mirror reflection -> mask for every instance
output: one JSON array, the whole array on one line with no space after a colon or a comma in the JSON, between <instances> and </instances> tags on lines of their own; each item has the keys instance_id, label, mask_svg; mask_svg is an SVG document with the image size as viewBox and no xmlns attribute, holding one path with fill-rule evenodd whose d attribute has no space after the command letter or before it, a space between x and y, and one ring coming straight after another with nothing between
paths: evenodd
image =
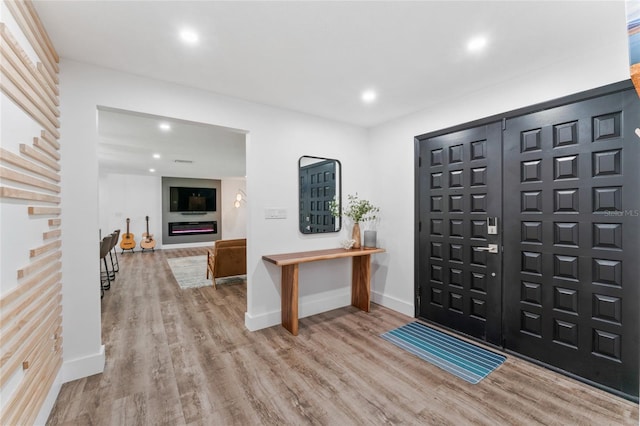
<instances>
[{"instance_id":1,"label":"mirror reflection","mask_svg":"<svg viewBox=\"0 0 640 426\"><path fill-rule=\"evenodd\" d=\"M299 160L299 228L301 233L305 234L337 232L341 229L341 217L335 217L331 214L330 203L335 198L339 202L341 201L340 162L337 160L311 156L302 156Z\"/></svg>"}]
</instances>

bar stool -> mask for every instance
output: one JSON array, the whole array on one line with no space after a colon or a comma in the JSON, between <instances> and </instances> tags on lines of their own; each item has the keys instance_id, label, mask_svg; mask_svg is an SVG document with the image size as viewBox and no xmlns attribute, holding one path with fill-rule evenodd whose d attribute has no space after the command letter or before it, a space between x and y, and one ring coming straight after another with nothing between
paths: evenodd
<instances>
[{"instance_id":1,"label":"bar stool","mask_svg":"<svg viewBox=\"0 0 640 426\"><path fill-rule=\"evenodd\" d=\"M101 271L100 278L101 298L104 294L104 290L109 290L111 285L111 281L115 276L115 272L109 270L106 258L107 255L111 249L112 234L104 237L100 243L100 260L102 260L104 264L105 272L102 271L102 263L100 267Z\"/></svg>"},{"instance_id":2,"label":"bar stool","mask_svg":"<svg viewBox=\"0 0 640 426\"><path fill-rule=\"evenodd\" d=\"M118 242L120 233L120 229L116 229L111 235L112 236L111 247L109 254L112 264L112 268L114 272L119 272L119 264L116 247ZM113 261L115 257L115 262Z\"/></svg>"}]
</instances>

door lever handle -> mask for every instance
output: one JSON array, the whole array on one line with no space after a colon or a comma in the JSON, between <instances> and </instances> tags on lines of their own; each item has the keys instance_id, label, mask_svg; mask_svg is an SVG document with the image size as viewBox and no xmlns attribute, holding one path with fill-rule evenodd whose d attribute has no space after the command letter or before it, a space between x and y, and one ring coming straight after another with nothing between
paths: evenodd
<instances>
[{"instance_id":1,"label":"door lever handle","mask_svg":"<svg viewBox=\"0 0 640 426\"><path fill-rule=\"evenodd\" d=\"M474 247L474 250L481 251L485 251L491 253L497 253L499 252L497 244L489 244L488 247Z\"/></svg>"}]
</instances>

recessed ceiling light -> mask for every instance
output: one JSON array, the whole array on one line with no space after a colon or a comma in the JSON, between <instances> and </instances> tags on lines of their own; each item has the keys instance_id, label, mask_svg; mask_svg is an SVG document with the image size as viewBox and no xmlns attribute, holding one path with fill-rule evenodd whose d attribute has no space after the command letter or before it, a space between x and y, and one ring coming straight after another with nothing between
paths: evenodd
<instances>
[{"instance_id":1,"label":"recessed ceiling light","mask_svg":"<svg viewBox=\"0 0 640 426\"><path fill-rule=\"evenodd\" d=\"M169 131L171 128L170 124L165 122L159 124L159 128L163 131Z\"/></svg>"},{"instance_id":2,"label":"recessed ceiling light","mask_svg":"<svg viewBox=\"0 0 640 426\"><path fill-rule=\"evenodd\" d=\"M486 46L488 41L486 37L484 36L478 36L471 39L470 39L467 45L467 47L468 51L473 52L477 52L483 50Z\"/></svg>"},{"instance_id":3,"label":"recessed ceiling light","mask_svg":"<svg viewBox=\"0 0 640 426\"><path fill-rule=\"evenodd\" d=\"M377 93L373 90L367 90L362 93L361 98L363 102L367 103L371 103L375 101L377 97Z\"/></svg>"},{"instance_id":4,"label":"recessed ceiling light","mask_svg":"<svg viewBox=\"0 0 640 426\"><path fill-rule=\"evenodd\" d=\"M198 35L195 31L188 29L183 29L180 33L180 37L182 41L188 44L192 45L196 44L199 40L199 36Z\"/></svg>"},{"instance_id":5,"label":"recessed ceiling light","mask_svg":"<svg viewBox=\"0 0 640 426\"><path fill-rule=\"evenodd\" d=\"M149 171L150 172L152 173L156 171L155 170L154 168L150 168Z\"/></svg>"},{"instance_id":6,"label":"recessed ceiling light","mask_svg":"<svg viewBox=\"0 0 640 426\"><path fill-rule=\"evenodd\" d=\"M161 157L159 153L154 153L153 156L154 159L159 159Z\"/></svg>"}]
</instances>

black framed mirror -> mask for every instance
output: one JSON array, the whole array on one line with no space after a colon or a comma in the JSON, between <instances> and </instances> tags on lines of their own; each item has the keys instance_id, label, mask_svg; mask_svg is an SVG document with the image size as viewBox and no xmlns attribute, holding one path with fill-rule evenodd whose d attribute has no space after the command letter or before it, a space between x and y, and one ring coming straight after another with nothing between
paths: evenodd
<instances>
[{"instance_id":1,"label":"black framed mirror","mask_svg":"<svg viewBox=\"0 0 640 426\"><path fill-rule=\"evenodd\" d=\"M298 163L299 179L299 229L301 233L306 234L337 232L341 230L341 217L334 217L331 213L330 204L335 198L341 206L341 165L338 160L311 156L301 156Z\"/></svg>"}]
</instances>

